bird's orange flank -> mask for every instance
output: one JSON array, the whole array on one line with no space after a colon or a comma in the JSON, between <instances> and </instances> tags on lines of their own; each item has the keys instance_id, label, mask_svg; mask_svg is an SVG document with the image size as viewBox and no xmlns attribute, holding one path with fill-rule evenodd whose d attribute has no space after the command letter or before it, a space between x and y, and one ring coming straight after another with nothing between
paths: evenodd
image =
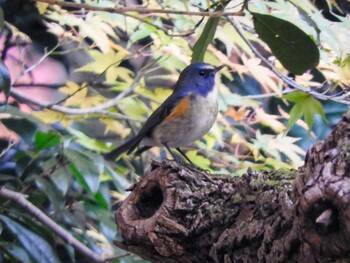
<instances>
[{"instance_id":1,"label":"bird's orange flank","mask_svg":"<svg viewBox=\"0 0 350 263\"><path fill-rule=\"evenodd\" d=\"M177 118L182 116L187 113L190 107L190 96L186 96L179 102L169 115L169 116L166 117L165 121L170 121Z\"/></svg>"}]
</instances>

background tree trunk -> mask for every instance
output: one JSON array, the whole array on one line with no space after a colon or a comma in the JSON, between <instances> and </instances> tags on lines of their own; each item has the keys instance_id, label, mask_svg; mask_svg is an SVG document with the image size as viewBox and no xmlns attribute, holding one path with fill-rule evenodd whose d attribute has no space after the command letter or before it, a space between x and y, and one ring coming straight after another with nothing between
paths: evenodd
<instances>
[{"instance_id":1,"label":"background tree trunk","mask_svg":"<svg viewBox=\"0 0 350 263\"><path fill-rule=\"evenodd\" d=\"M346 114L331 134L325 141L317 143L307 154L304 166L294 171L271 171L259 172L249 171L241 177L233 177L213 175L169 161L153 164L153 170L142 178L134 187L129 197L122 202L116 213L116 221L123 240L114 242L117 246L137 254L153 262L340 262L349 257L350 247L350 181L348 173L350 162L350 115Z\"/></svg>"}]
</instances>

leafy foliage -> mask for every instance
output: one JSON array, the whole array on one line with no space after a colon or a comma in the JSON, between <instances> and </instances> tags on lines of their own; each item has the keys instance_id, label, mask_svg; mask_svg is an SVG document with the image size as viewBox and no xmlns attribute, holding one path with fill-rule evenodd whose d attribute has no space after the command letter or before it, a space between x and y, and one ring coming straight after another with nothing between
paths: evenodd
<instances>
[{"instance_id":1,"label":"leafy foliage","mask_svg":"<svg viewBox=\"0 0 350 263\"><path fill-rule=\"evenodd\" d=\"M25 195L28 200L97 254L114 258L114 262L142 262L137 256L127 254L113 245L113 239L119 239L113 216L117 203L127 196L125 190L149 169L150 160L168 157L161 148L153 148L139 156L122 156L113 163L104 160L103 155L139 130L143 122L169 95L180 71L192 61L203 61L217 65L226 64L218 81L220 113L212 130L202 139L184 150L195 164L212 172L239 175L249 169L291 169L301 165L308 145L318 138L322 139L347 108L348 100L350 53L349 19L335 14L339 22L328 21L309 1L285 0L268 1L256 0L243 2L249 7L244 9L242 1L218 2L209 7L210 1L149 1L147 7L134 5L129 12L101 12L97 8L115 8L115 2L110 0L87 1L88 9L69 1L69 9L63 0L54 5L28 2L37 12L38 18L15 24L21 17L9 18L10 9L5 9L3 61L0 66L2 99L4 105L0 110L0 186ZM91 262L80 252L74 249L14 202L0 198L0 262ZM206 17L188 12L202 13L219 11L222 16ZM153 13L142 13L145 8L153 9ZM5 107L6 99L10 94L9 105ZM60 61L60 67L55 67L54 61ZM33 26L32 21L42 21ZM35 28L30 31L24 25Z\"/></svg>"},{"instance_id":2,"label":"leafy foliage","mask_svg":"<svg viewBox=\"0 0 350 263\"><path fill-rule=\"evenodd\" d=\"M322 104L317 100L310 95L302 92L297 91L295 92L284 95L287 100L296 103L293 107L290 112L291 117L289 120L287 128L289 129L295 124L297 120L304 116L305 121L309 128L313 126L314 118L316 114L320 115L324 121L327 121L323 109Z\"/></svg>"},{"instance_id":3,"label":"leafy foliage","mask_svg":"<svg viewBox=\"0 0 350 263\"><path fill-rule=\"evenodd\" d=\"M289 71L296 74L303 74L308 70L313 68L319 64L319 51L317 47L310 37L297 27L287 21L269 15L265 15L252 12L255 29L261 39L267 43L271 49L272 52Z\"/></svg>"},{"instance_id":4,"label":"leafy foliage","mask_svg":"<svg viewBox=\"0 0 350 263\"><path fill-rule=\"evenodd\" d=\"M192 63L199 62L203 62L206 51L209 44L213 41L218 24L220 20L220 17L210 17L207 22L203 30L203 32L200 36L196 43L194 44L193 49L192 59L191 61ZM217 11L221 11L225 8L224 7L229 3L227 2L223 4L219 4L219 6L214 10Z\"/></svg>"}]
</instances>

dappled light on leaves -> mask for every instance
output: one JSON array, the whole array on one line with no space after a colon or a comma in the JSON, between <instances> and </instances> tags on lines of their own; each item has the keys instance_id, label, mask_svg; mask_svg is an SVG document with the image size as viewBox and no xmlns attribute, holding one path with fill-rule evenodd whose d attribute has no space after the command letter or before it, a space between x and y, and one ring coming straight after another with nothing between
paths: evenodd
<instances>
[{"instance_id":1,"label":"dappled light on leaves","mask_svg":"<svg viewBox=\"0 0 350 263\"><path fill-rule=\"evenodd\" d=\"M134 188L140 177L153 168L152 161L173 158L161 147L155 147L138 155L122 155L110 162L103 158L106 154L139 132L145 121L171 94L182 70L192 62L204 61L217 67L225 65L217 76L219 113L215 123L207 135L182 149L197 167L213 174L227 174L238 177L256 175L253 171L274 171L278 169L295 169L303 165L306 153L316 139L324 139L349 106L350 62L350 21L344 10L335 10L333 1L328 1L334 15L332 22L310 1L259 0L214 2L203 0L195 1L150 1L139 4L128 1L116 3L112 0L98 1L53 1L45 0L23 1L23 5L14 5L18 1L6 0L0 4L1 57L0 70L0 189L7 189L28 207L28 203L34 206L27 211L17 200L0 198L0 249L6 262L102 262L106 258L114 262L140 262L141 258L116 247L112 241L119 239L113 213ZM158 185L137 204L141 217L149 220L161 206L166 197ZM314 216L322 223L332 220L327 207ZM63 232L51 232L56 226L63 226ZM38 210L48 217L34 216ZM225 205L238 196L229 196ZM30 244L39 244L33 250Z\"/></svg>"}]
</instances>

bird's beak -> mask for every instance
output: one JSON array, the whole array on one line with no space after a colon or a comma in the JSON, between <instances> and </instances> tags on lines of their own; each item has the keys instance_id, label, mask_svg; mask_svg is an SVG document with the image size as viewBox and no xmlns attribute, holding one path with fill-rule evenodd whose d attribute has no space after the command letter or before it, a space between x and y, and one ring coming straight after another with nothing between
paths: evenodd
<instances>
[{"instance_id":1,"label":"bird's beak","mask_svg":"<svg viewBox=\"0 0 350 263\"><path fill-rule=\"evenodd\" d=\"M222 69L222 68L226 66L227 65L222 65L220 66L219 66L214 69L214 73L216 73Z\"/></svg>"}]
</instances>

